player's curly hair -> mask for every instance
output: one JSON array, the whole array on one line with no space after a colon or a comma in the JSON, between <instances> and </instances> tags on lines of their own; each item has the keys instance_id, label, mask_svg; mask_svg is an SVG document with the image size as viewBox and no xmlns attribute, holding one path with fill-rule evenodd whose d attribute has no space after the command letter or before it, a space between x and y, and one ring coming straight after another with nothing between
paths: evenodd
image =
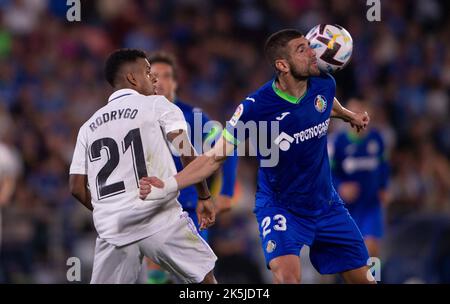
<instances>
[{"instance_id":1,"label":"player's curly hair","mask_svg":"<svg viewBox=\"0 0 450 304\"><path fill-rule=\"evenodd\" d=\"M297 38L304 37L303 33L295 29L285 29L274 33L268 37L265 43L264 50L265 56L270 63L275 69L275 61L278 59L287 57L286 52L286 47L289 41Z\"/></svg>"},{"instance_id":2,"label":"player's curly hair","mask_svg":"<svg viewBox=\"0 0 450 304\"><path fill-rule=\"evenodd\" d=\"M175 58L175 56L170 53L162 51L160 51L149 54L148 59L150 63L150 64L159 63L163 63L168 65L172 68L174 80L175 78L176 80L178 71L177 62Z\"/></svg>"},{"instance_id":3,"label":"player's curly hair","mask_svg":"<svg viewBox=\"0 0 450 304\"><path fill-rule=\"evenodd\" d=\"M104 71L105 78L112 87L115 87L116 78L119 71L123 64L127 63L134 62L139 58L147 59L147 56L145 52L137 49L118 49L109 55L108 59L106 61Z\"/></svg>"}]
</instances>

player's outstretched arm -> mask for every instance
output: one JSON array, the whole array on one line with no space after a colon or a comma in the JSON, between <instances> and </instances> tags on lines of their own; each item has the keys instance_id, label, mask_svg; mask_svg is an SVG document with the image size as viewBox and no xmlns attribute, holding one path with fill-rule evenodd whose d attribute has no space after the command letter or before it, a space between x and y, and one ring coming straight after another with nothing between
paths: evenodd
<instances>
[{"instance_id":1,"label":"player's outstretched arm","mask_svg":"<svg viewBox=\"0 0 450 304\"><path fill-rule=\"evenodd\" d=\"M195 184L198 196L197 213L200 231L207 228L215 223L216 210L214 202L211 199L211 195L206 182L206 178ZM196 151L192 145L187 134L184 130L177 130L167 134L168 139L180 154L180 159L184 168L197 158L197 154Z\"/></svg>"},{"instance_id":2,"label":"player's outstretched arm","mask_svg":"<svg viewBox=\"0 0 450 304\"><path fill-rule=\"evenodd\" d=\"M214 172L220 168L222 164L230 153L234 150L235 146L231 143L221 137L213 148L199 157L191 163L184 169L175 176L178 185L178 189L182 189L198 182L211 176Z\"/></svg>"},{"instance_id":3,"label":"player's outstretched arm","mask_svg":"<svg viewBox=\"0 0 450 304\"><path fill-rule=\"evenodd\" d=\"M91 195L89 190L87 187L87 175L75 174L70 174L69 181L69 185L71 193L75 198L79 201L88 209L92 211L93 211L93 207L91 201Z\"/></svg>"},{"instance_id":4,"label":"player's outstretched arm","mask_svg":"<svg viewBox=\"0 0 450 304\"><path fill-rule=\"evenodd\" d=\"M194 148L191 143L187 134L184 130L177 130L167 134L168 139L177 150L180 156L181 161L184 168L187 166L198 157L196 152ZM195 184L198 195L201 198L206 198L210 197L210 193L205 179L204 179Z\"/></svg>"},{"instance_id":5,"label":"player's outstretched arm","mask_svg":"<svg viewBox=\"0 0 450 304\"><path fill-rule=\"evenodd\" d=\"M141 179L140 184L140 199L156 199L156 197L173 191L180 190L197 183L211 176L221 165L229 154L234 150L235 146L231 143L221 137L213 148L204 154L199 156L180 172L176 175L163 180L164 187L160 190L148 187L149 183L146 179ZM150 183L150 185L155 186L154 184Z\"/></svg>"},{"instance_id":6,"label":"player's outstretched arm","mask_svg":"<svg viewBox=\"0 0 450 304\"><path fill-rule=\"evenodd\" d=\"M341 105L337 98L334 98L333 107L332 106L331 117L334 118L339 118L349 123L352 127L357 129L358 132L366 128L370 120L370 118L367 112L359 113L352 112Z\"/></svg>"}]
</instances>

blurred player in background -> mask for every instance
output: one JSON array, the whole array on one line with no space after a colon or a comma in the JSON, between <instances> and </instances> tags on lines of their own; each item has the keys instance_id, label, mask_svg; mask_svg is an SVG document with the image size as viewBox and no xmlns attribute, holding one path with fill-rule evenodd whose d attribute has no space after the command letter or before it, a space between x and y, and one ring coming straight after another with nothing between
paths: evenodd
<instances>
[{"instance_id":1,"label":"blurred player in background","mask_svg":"<svg viewBox=\"0 0 450 304\"><path fill-rule=\"evenodd\" d=\"M340 273L347 283L375 283L367 265L368 254L362 235L333 187L327 150L327 134L330 117L343 119L359 130L364 129L370 120L367 113L356 113L343 108L335 98L336 83L331 75L320 73L314 51L310 48L308 40L299 31L289 29L273 33L266 42L265 53L276 72L276 77L247 98L236 110L221 138L214 148L197 159L175 176L164 180L164 188L153 191L149 178L141 179L140 197L163 197L172 191L186 187L211 175L241 141L265 137L266 141L279 147L279 162L273 167L261 165L263 160L271 157L257 152L260 163L255 211L260 230L260 235L267 265L272 272L275 283L301 283L300 250L304 244L309 245L312 264L322 274ZM272 138L272 132L261 128L258 134L249 134L244 124L263 121L279 122L278 138Z\"/></svg>"},{"instance_id":2,"label":"blurred player in background","mask_svg":"<svg viewBox=\"0 0 450 304\"><path fill-rule=\"evenodd\" d=\"M9 130L0 130L0 282L3 282L4 272L3 274L2 243L3 230L2 215L2 209L7 207L10 203L16 189L17 180L22 171L22 163L18 152L1 137L6 136L6 132ZM2 113L2 108L0 108L0 120L5 119L6 121L6 116L1 115ZM2 125L2 127L6 127L6 123Z\"/></svg>"},{"instance_id":3,"label":"blurred player in background","mask_svg":"<svg viewBox=\"0 0 450 304\"><path fill-rule=\"evenodd\" d=\"M145 53L138 50L123 49L112 53L105 64L105 75L107 80L116 91L110 97L107 104L96 112L80 129L70 170L70 186L72 194L89 209L93 211L94 223L98 234L91 283L137 283L144 255L153 260L187 283L216 283L212 270L217 258L209 246L199 235L187 213L183 211L177 200L177 192L163 199L146 201L140 200L138 194L138 182L140 178L149 174L153 175L172 176L177 172L167 142L170 141L179 152L185 165L194 159L195 152L188 139L186 122L180 110L163 96L154 95L156 78L151 74L151 68ZM206 228L215 222L215 211L206 182L202 181L196 186L199 194L201 228Z\"/></svg>"},{"instance_id":4,"label":"blurred player in background","mask_svg":"<svg viewBox=\"0 0 450 304\"><path fill-rule=\"evenodd\" d=\"M220 132L221 128L213 126L203 134L204 127L210 120L202 110L194 107L180 100L176 94L178 89L176 60L173 55L165 52L158 52L150 54L148 58L151 65L151 72L157 78L156 87L156 94L165 96L170 101L180 108L188 125L190 139L197 151L201 151L204 149L194 145L205 143L205 147L212 147L214 141L220 137ZM215 197L216 213L218 214L231 208L231 202L234 192L234 188L236 179L237 159L237 155L228 157L224 163L221 171L222 175L221 179L222 183L220 193ZM197 207L202 207L198 202L198 196L194 185L181 190L178 200L194 222L201 236L208 242L208 229L200 230L197 212ZM149 266L148 283L166 283L169 279L167 275L156 265L150 262ZM182 159L178 156L174 155L175 166L178 172L183 169ZM195 137L201 141L194 141Z\"/></svg>"},{"instance_id":5,"label":"blurred player in background","mask_svg":"<svg viewBox=\"0 0 450 304\"><path fill-rule=\"evenodd\" d=\"M163 95L181 109L191 131L190 136L191 143L194 143L194 137L199 135L203 142L208 146L212 146L212 143L220 137L219 127L212 127L207 133L203 133L204 127L210 120L206 114L200 109L192 106L182 101L175 95L178 87L177 78L176 62L174 57L167 53L159 52L149 55L149 61L151 65L151 70L157 79L156 88L157 95ZM221 190L215 199L216 213L231 209L231 202L234 192L234 188L236 179L237 155L234 155L227 158L222 167L222 183ZM198 227L199 226L196 215L196 211L198 196L195 187L191 186L181 190L178 199L182 205L184 210L187 211ZM180 157L174 156L177 171L181 171L183 167ZM199 234L206 240L208 240L208 230L202 230ZM199 119L200 124L196 124L194 119ZM197 151L201 147L194 146Z\"/></svg>"},{"instance_id":6,"label":"blurred player in background","mask_svg":"<svg viewBox=\"0 0 450 304\"><path fill-rule=\"evenodd\" d=\"M389 178L389 169L384 141L380 132L372 127L358 133L350 129L337 133L334 138L329 144L329 152L334 184L337 190L364 237L370 256L379 257L380 240L383 235L383 208L386 204L388 199L387 187ZM347 109L357 112L367 108L367 104L359 98L352 98L347 105Z\"/></svg>"},{"instance_id":7,"label":"blurred player in background","mask_svg":"<svg viewBox=\"0 0 450 304\"><path fill-rule=\"evenodd\" d=\"M16 188L17 178L20 173L21 169L21 164L20 159L16 151L15 151L8 145L0 141L0 212L1 208L7 206L10 202ZM1 211L0 213L0 232L1 230Z\"/></svg>"}]
</instances>

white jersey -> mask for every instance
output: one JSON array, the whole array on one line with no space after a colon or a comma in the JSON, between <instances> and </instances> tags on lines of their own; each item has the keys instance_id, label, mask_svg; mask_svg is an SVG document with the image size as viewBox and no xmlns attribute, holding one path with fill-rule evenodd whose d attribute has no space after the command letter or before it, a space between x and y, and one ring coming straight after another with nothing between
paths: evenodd
<instances>
[{"instance_id":1,"label":"white jersey","mask_svg":"<svg viewBox=\"0 0 450 304\"><path fill-rule=\"evenodd\" d=\"M0 180L6 176L9 176L16 179L22 170L22 163L21 158L19 154L16 150L11 147L0 142Z\"/></svg>"},{"instance_id":2,"label":"white jersey","mask_svg":"<svg viewBox=\"0 0 450 304\"><path fill-rule=\"evenodd\" d=\"M178 192L162 201L154 202L144 201L139 198L138 182L142 176L156 176L162 179L175 175L176 169L166 138L167 133L181 129L186 131L187 127L182 111L164 97L159 95L145 96L131 89L122 89L113 93L105 106L100 109L80 128L69 174L87 175L92 199L94 223L99 237L116 246L122 246L154 234L178 218L182 212L181 206L176 199Z\"/></svg>"}]
</instances>

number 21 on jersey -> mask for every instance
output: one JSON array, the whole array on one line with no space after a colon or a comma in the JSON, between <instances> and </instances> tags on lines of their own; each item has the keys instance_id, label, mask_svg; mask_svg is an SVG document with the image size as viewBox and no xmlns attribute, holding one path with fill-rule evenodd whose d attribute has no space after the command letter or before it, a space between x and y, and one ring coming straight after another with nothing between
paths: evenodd
<instances>
[{"instance_id":1,"label":"number 21 on jersey","mask_svg":"<svg viewBox=\"0 0 450 304\"><path fill-rule=\"evenodd\" d=\"M118 165L121 159L117 142L112 138L107 137L95 140L89 150L89 158L91 163L101 159L101 151L105 148L108 159L104 166L99 171L96 178L96 185L98 200L113 196L125 192L125 185L123 181L107 184L107 179L116 168ZM122 141L122 155L131 147L133 160L134 171L137 185L142 177L147 176L147 171L144 152L139 128L137 128L129 131Z\"/></svg>"}]
</instances>

